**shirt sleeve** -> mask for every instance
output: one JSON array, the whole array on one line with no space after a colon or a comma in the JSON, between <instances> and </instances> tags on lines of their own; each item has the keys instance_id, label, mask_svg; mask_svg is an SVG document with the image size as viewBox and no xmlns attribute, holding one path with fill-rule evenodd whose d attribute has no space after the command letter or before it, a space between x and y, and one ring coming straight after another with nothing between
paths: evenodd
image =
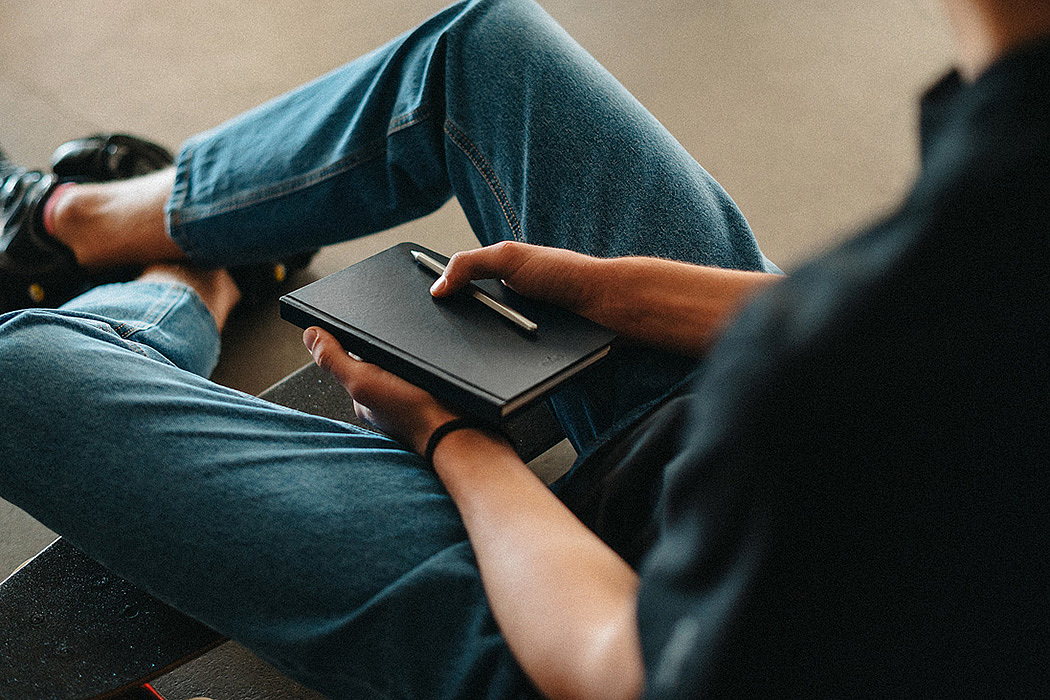
<instances>
[{"instance_id":1,"label":"shirt sleeve","mask_svg":"<svg viewBox=\"0 0 1050 700\"><path fill-rule=\"evenodd\" d=\"M692 392L681 450L667 466L660 503L658 539L642 564L638 614L649 698L765 697L770 688L790 681L783 677L785 649L820 624L820 617L790 610L792 593L802 588L792 579L805 574L817 554L799 550L797 559L784 558L785 542L801 533L784 513L806 500L804 482L836 459L820 452L830 444L818 442L825 431L848 435L850 428L836 422L856 412L856 371L863 376L871 368L849 367L855 342L864 342L855 332L872 300L850 270L875 270L860 259L874 254L869 243L840 251L831 264L816 265L801 271L750 306L714 350ZM797 480L812 455L826 463Z\"/></svg>"}]
</instances>

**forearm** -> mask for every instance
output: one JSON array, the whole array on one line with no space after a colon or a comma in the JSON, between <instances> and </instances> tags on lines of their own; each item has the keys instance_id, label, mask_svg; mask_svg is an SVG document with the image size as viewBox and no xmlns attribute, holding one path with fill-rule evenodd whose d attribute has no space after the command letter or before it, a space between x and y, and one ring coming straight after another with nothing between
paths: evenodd
<instances>
[{"instance_id":1,"label":"forearm","mask_svg":"<svg viewBox=\"0 0 1050 700\"><path fill-rule=\"evenodd\" d=\"M596 268L591 274L599 281L590 301L590 317L630 339L693 356L702 355L718 337L746 302L762 290L782 279L781 275L708 267L655 258L629 257L593 261Z\"/></svg>"},{"instance_id":2,"label":"forearm","mask_svg":"<svg viewBox=\"0 0 1050 700\"><path fill-rule=\"evenodd\" d=\"M608 327L628 339L694 356L703 354L744 304L758 292L781 279L780 275L708 267L676 261L644 257L598 258L571 251L507 241L499 244L454 255L445 273L431 291L438 296L445 296L464 286L471 279L498 277L523 295L561 305Z\"/></svg>"},{"instance_id":3,"label":"forearm","mask_svg":"<svg viewBox=\"0 0 1050 700\"><path fill-rule=\"evenodd\" d=\"M483 582L493 613L515 657L540 690L551 698L632 698L640 695L643 675L635 612L638 582L632 569L589 530L531 472L506 445L474 431L457 431L444 438L435 454L435 467L460 510L477 558Z\"/></svg>"},{"instance_id":4,"label":"forearm","mask_svg":"<svg viewBox=\"0 0 1050 700\"><path fill-rule=\"evenodd\" d=\"M440 438L433 456L434 466L460 511L477 558L485 590L496 619L513 653L534 683L551 698L633 699L641 692L643 673L635 612L638 582L631 568L570 513L503 440L473 429L460 429ZM422 455L436 429L457 417L423 390L381 368L348 355L333 336L320 328L307 328L303 338L316 363L333 374L354 398L355 413Z\"/></svg>"}]
</instances>

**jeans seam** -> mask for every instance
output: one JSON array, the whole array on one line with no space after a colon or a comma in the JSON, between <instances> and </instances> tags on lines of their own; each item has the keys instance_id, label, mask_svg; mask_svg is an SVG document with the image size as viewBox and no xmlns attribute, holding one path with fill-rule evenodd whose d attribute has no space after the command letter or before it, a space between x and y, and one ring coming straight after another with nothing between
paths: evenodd
<instances>
[{"instance_id":1,"label":"jeans seam","mask_svg":"<svg viewBox=\"0 0 1050 700\"><path fill-rule=\"evenodd\" d=\"M193 257L197 246L193 240L187 240L182 234L183 217L182 213L189 188L189 178L188 173L195 154L195 144L190 143L185 146L176 166L175 180L167 209L168 213L166 220L168 237L179 246L188 257Z\"/></svg>"},{"instance_id":2,"label":"jeans seam","mask_svg":"<svg viewBox=\"0 0 1050 700\"><path fill-rule=\"evenodd\" d=\"M156 327L159 321L171 311L189 292L188 288L181 286L170 288L158 301L149 308L139 323L134 324L124 321L113 327L114 332L125 340L129 340L137 333ZM177 289L179 293L174 293Z\"/></svg>"},{"instance_id":3,"label":"jeans seam","mask_svg":"<svg viewBox=\"0 0 1050 700\"><path fill-rule=\"evenodd\" d=\"M444 126L445 133L456 146L473 164L475 168L485 181L500 206L513 238L517 241L524 242L520 221L517 216L503 187L493 169L477 147L450 119L446 119Z\"/></svg>"},{"instance_id":4,"label":"jeans seam","mask_svg":"<svg viewBox=\"0 0 1050 700\"><path fill-rule=\"evenodd\" d=\"M340 175L382 155L386 150L380 145L385 143L385 138L376 140L371 144L335 162L281 182L275 183L254 193L232 195L200 208L200 213L194 213L192 205L181 210L177 215L178 224L185 224L249 207L284 196L315 185Z\"/></svg>"},{"instance_id":5,"label":"jeans seam","mask_svg":"<svg viewBox=\"0 0 1050 700\"><path fill-rule=\"evenodd\" d=\"M387 133L387 137L401 130L427 120L430 116L429 104L423 104L405 115L392 119L388 126Z\"/></svg>"},{"instance_id":6,"label":"jeans seam","mask_svg":"<svg viewBox=\"0 0 1050 700\"><path fill-rule=\"evenodd\" d=\"M145 349L135 342L125 338L121 338L123 346L127 349L140 355L148 359L154 359L147 353Z\"/></svg>"},{"instance_id":7,"label":"jeans seam","mask_svg":"<svg viewBox=\"0 0 1050 700\"><path fill-rule=\"evenodd\" d=\"M172 218L174 225L181 225L247 207L278 198L315 185L340 175L380 156L386 152L386 140L390 135L426 120L430 115L429 105L424 104L409 112L391 120L385 136L374 141L334 162L288 179L268 186L253 193L232 195L200 208L200 213L194 213L194 206L185 207L185 194L176 205Z\"/></svg>"}]
</instances>

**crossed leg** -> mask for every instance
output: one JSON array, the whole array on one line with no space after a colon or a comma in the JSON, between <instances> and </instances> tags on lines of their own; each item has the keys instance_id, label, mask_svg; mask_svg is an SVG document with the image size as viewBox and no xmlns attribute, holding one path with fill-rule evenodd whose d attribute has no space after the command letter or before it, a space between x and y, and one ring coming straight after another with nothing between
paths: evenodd
<instances>
[{"instance_id":1,"label":"crossed leg","mask_svg":"<svg viewBox=\"0 0 1050 700\"><path fill-rule=\"evenodd\" d=\"M416 456L386 438L342 423L286 410L206 381L218 353L218 329L201 297L178 283L144 281L98 288L56 311L28 311L0 316L0 374L19 378L1 399L7 432L0 492L115 571L259 653L290 675L332 697L510 697L533 692L504 646L490 614L458 516L440 484ZM456 195L482 244L510 238L602 255L649 254L752 270L767 265L737 209L717 184L645 110L531 1L483 0L459 3L373 53L185 144L174 168L145 181L112 185L165 188L162 196L142 197L146 218L127 215L133 206L65 211L85 231L92 216L123 211L130 230L113 221L101 228L130 238L149 232L161 201L163 234L175 247L162 255L214 266L272 258L379 230L433 210ZM696 366L675 356L648 351L623 356L553 400L567 433L583 455L685 380Z\"/></svg>"}]
</instances>

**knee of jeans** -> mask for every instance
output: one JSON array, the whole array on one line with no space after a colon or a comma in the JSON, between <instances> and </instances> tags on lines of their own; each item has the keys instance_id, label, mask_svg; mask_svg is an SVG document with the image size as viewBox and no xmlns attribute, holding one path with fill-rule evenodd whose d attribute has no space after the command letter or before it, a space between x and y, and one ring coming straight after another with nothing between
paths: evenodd
<instances>
[{"instance_id":1,"label":"knee of jeans","mask_svg":"<svg viewBox=\"0 0 1050 700\"><path fill-rule=\"evenodd\" d=\"M534 0L475 0L462 12L450 33L476 61L479 53L488 54L493 57L502 56L529 56L522 49L534 45L539 37L545 34L544 28L556 23Z\"/></svg>"},{"instance_id":2,"label":"knee of jeans","mask_svg":"<svg viewBox=\"0 0 1050 700\"><path fill-rule=\"evenodd\" d=\"M0 394L0 415L4 416L5 437L12 439L12 431L19 432L20 420L32 420L29 414L36 414L35 409L51 395L45 389L61 371L68 371L69 357L63 353L63 333L55 331L58 314L52 311L34 309L0 315L0 375L5 389Z\"/></svg>"},{"instance_id":3,"label":"knee of jeans","mask_svg":"<svg viewBox=\"0 0 1050 700\"><path fill-rule=\"evenodd\" d=\"M62 366L60 357L77 333L69 318L56 310L44 309L26 309L0 315L0 375L6 379L15 378L26 379L41 371Z\"/></svg>"},{"instance_id":4,"label":"knee of jeans","mask_svg":"<svg viewBox=\"0 0 1050 700\"><path fill-rule=\"evenodd\" d=\"M53 383L56 377L73 378L86 373L104 371L98 365L101 357L108 354L116 343L123 350L129 349L104 321L53 309L28 309L0 315L0 375L8 387L18 386L25 391L32 391L32 387L42 382ZM103 355L91 350L104 350Z\"/></svg>"},{"instance_id":5,"label":"knee of jeans","mask_svg":"<svg viewBox=\"0 0 1050 700\"><path fill-rule=\"evenodd\" d=\"M38 333L46 333L45 329L55 325L61 315L57 310L48 309L29 308L10 312L0 315L0 350L6 351L22 347L32 337L36 337Z\"/></svg>"}]
</instances>

